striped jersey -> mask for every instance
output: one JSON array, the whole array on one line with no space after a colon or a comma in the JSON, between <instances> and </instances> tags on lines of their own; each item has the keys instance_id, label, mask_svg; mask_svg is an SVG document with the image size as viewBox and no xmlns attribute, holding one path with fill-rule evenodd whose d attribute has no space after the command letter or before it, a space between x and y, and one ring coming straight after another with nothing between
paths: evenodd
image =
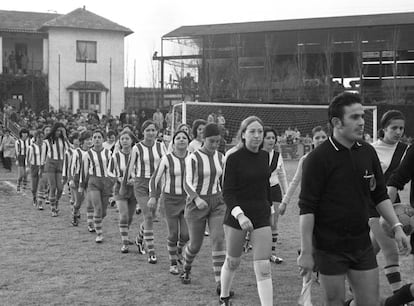
<instances>
[{"instance_id":1,"label":"striped jersey","mask_svg":"<svg viewBox=\"0 0 414 306\"><path fill-rule=\"evenodd\" d=\"M185 194L184 186L185 170L185 164L188 152L185 157L180 157L176 156L173 152L171 152L161 158L159 165L156 170L151 177L149 187L151 197L156 197L157 190L162 177L164 182L162 190L167 194L176 195L181 195Z\"/></svg>"},{"instance_id":2,"label":"striped jersey","mask_svg":"<svg viewBox=\"0 0 414 306\"><path fill-rule=\"evenodd\" d=\"M73 150L69 148L69 149L66 150L64 154L63 165L62 173L62 177L70 177L71 175L72 161L74 150Z\"/></svg>"},{"instance_id":3,"label":"striped jersey","mask_svg":"<svg viewBox=\"0 0 414 306\"><path fill-rule=\"evenodd\" d=\"M111 156L111 152L108 150L103 148L99 151L95 151L92 147L83 156L81 166L80 185L86 186L87 179L89 176L104 177L108 177L108 167Z\"/></svg>"},{"instance_id":4,"label":"striped jersey","mask_svg":"<svg viewBox=\"0 0 414 306\"><path fill-rule=\"evenodd\" d=\"M70 148L70 146L69 142L61 138L58 138L58 139L54 141L50 139L45 139L44 142L44 148L45 148L42 153L43 155L43 160L46 160L46 157L53 160L58 160L62 161L64 158L65 151Z\"/></svg>"},{"instance_id":5,"label":"striped jersey","mask_svg":"<svg viewBox=\"0 0 414 306\"><path fill-rule=\"evenodd\" d=\"M212 154L208 154L200 150L198 150L190 155L186 161L186 179L185 190L190 198L191 201L199 195L213 195L221 192L220 178L223 172L223 154L217 151Z\"/></svg>"},{"instance_id":6,"label":"striped jersey","mask_svg":"<svg viewBox=\"0 0 414 306\"><path fill-rule=\"evenodd\" d=\"M28 150L31 144L30 138L25 139L27 140L18 139L15 143L16 156L27 156Z\"/></svg>"},{"instance_id":7,"label":"striped jersey","mask_svg":"<svg viewBox=\"0 0 414 306\"><path fill-rule=\"evenodd\" d=\"M73 150L71 165L70 172L70 177L73 177L77 175L80 176L81 172L81 166L83 158L83 155L87 153L88 151L81 148L76 148L78 149Z\"/></svg>"},{"instance_id":8,"label":"striped jersey","mask_svg":"<svg viewBox=\"0 0 414 306\"><path fill-rule=\"evenodd\" d=\"M33 143L29 146L28 151L26 158L26 165L41 166L44 164L41 158L42 148L42 146L35 143Z\"/></svg>"},{"instance_id":9,"label":"striped jersey","mask_svg":"<svg viewBox=\"0 0 414 306\"><path fill-rule=\"evenodd\" d=\"M117 152L112 154L112 156L110 160L108 170L108 174L110 177L121 178L123 177L127 168L130 155L130 153L126 154L120 151Z\"/></svg>"},{"instance_id":10,"label":"striped jersey","mask_svg":"<svg viewBox=\"0 0 414 306\"><path fill-rule=\"evenodd\" d=\"M150 178L153 173L158 166L162 156L166 154L166 149L165 144L160 142L155 142L151 147L147 146L142 142L138 142L132 149L129 164L128 170L132 175L134 177L146 178Z\"/></svg>"}]
</instances>

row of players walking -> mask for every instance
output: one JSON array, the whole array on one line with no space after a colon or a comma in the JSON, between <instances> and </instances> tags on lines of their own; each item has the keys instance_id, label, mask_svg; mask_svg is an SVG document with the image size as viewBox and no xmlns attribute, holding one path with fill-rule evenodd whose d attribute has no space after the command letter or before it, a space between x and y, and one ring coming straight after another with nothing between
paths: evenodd
<instances>
[{"instance_id":1,"label":"row of players walking","mask_svg":"<svg viewBox=\"0 0 414 306\"><path fill-rule=\"evenodd\" d=\"M59 204L64 184L69 183L72 206L72 225L78 226L82 204L86 206L87 225L90 232L96 232L96 244L104 241L103 221L106 215L109 198L113 196L119 211L119 228L121 239L121 253L128 253L131 242L129 232L137 206L141 209L144 220L135 241L140 254L147 254L149 264L157 264L157 258L154 246L153 218L156 207L161 203L168 228L167 248L170 261L170 273L180 275L183 284L191 284L191 272L194 260L202 247L206 225L211 235L213 271L220 305L229 305L233 293L231 286L243 252L251 246L253 250L253 263L261 305L273 305L273 292L270 262L283 262L275 253L278 234L277 224L278 214L283 215L302 177L302 165L306 163L307 155L301 159L292 182L288 187L282 156L275 150L277 135L274 129L265 126L259 117L251 116L241 122L238 134L238 144L224 154L217 150L221 139L219 127L214 123L208 123L202 120L195 120L192 127L193 141L189 135L190 127L183 123L173 136L168 149L164 143L156 140L158 126L149 119L142 124L143 140L138 142L128 127L118 135L118 141L111 148L104 145L104 132L100 130L75 133L67 137L65 127L57 122L50 130L36 131L33 140L29 140L27 130L20 131L20 138L16 144L17 160L19 167L18 190L24 187L27 173L25 168L30 167L32 182L33 203L40 209L44 209L47 187L52 217L59 216ZM403 133L405 120L402 114L394 111L385 116L381 122L385 135L376 146L384 171L388 168L395 169L398 165L407 148L398 144ZM386 300L384 306L400 305L412 299L413 286L402 286L398 265L398 250L393 239L385 243L376 220L379 216L373 214L370 221L375 249L391 250L393 244L393 255L387 258L386 274L395 294ZM342 266L335 271L318 261L320 253L315 252L315 258L322 274L321 278L326 294L327 305L342 305L344 298L341 293L333 303L332 292L338 292L334 287L337 282L329 284L323 275L342 275L353 266ZM305 281L309 280L313 269L313 262L309 258L309 246L302 241L303 252L299 258L298 263ZM333 137L328 139L333 146L340 146L336 139L354 131L340 129L330 117L330 122L334 130ZM328 138L327 133L322 127L314 127L313 132L314 147L318 147ZM301 193L301 224L303 215L321 214L303 200L308 196ZM349 305L378 305L360 302L361 284L351 283L356 301L349 301ZM334 114L336 119L343 120L347 105L336 102L332 106L341 110ZM401 223L395 222L394 229L401 245L405 237L398 231ZM395 191L402 188L399 178L393 175L395 184ZM388 221L395 221L396 215L388 211ZM349 101L347 95L338 97L334 101ZM361 102L351 99L351 106ZM317 230L321 219L315 219ZM305 180L309 176L305 166ZM354 138L353 145L360 144ZM352 256L352 261L361 260ZM410 245L405 245L405 253ZM182 262L182 271L178 268Z\"/></svg>"}]
</instances>

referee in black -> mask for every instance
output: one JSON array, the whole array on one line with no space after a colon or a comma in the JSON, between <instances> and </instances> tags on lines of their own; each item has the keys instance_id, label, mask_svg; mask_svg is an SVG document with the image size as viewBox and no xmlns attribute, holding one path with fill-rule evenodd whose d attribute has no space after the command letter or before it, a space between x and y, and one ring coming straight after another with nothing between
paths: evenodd
<instances>
[{"instance_id":1,"label":"referee in black","mask_svg":"<svg viewBox=\"0 0 414 306\"><path fill-rule=\"evenodd\" d=\"M379 291L379 277L376 259L370 239L368 222L370 201L374 203L378 211L392 227L400 252L408 255L410 251L409 241L402 229L402 225L396 216L389 198L379 160L374 148L363 141L364 123L364 111L359 95L351 93L343 93L333 98L328 109L328 115L333 135L309 154L304 163L300 194L299 199L300 217L301 253L297 260L302 276L313 271L315 264L320 273L320 281L325 293L325 306L342 306L345 302L345 277L349 281L354 297L353 301L348 301L345 305L361 306L400 305L413 299L411 285L404 286L392 297L380 302Z\"/></svg>"}]
</instances>

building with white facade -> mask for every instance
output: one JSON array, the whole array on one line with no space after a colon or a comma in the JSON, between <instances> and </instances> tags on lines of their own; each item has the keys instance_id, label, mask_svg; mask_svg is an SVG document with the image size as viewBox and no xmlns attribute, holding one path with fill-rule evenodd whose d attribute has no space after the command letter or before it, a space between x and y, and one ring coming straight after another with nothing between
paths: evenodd
<instances>
[{"instance_id":1,"label":"building with white facade","mask_svg":"<svg viewBox=\"0 0 414 306\"><path fill-rule=\"evenodd\" d=\"M124 106L124 38L133 32L127 28L95 14L82 7L64 15L45 13L6 11L0 11L0 50L2 55L0 59L0 100L14 99L21 100L24 105L29 105L36 110L43 109L48 106L54 109L66 109L75 112L79 109L84 113L95 109L100 113L108 113L119 114ZM42 92L42 83L47 88Z\"/></svg>"}]
</instances>

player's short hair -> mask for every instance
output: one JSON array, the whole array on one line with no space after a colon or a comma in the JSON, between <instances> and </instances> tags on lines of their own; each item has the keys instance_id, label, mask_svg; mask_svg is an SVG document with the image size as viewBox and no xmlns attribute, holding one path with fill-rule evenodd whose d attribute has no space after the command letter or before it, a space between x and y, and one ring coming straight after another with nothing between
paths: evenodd
<instances>
[{"instance_id":1,"label":"player's short hair","mask_svg":"<svg viewBox=\"0 0 414 306\"><path fill-rule=\"evenodd\" d=\"M115 136L116 138L116 134L115 131L111 130L109 130L107 134L107 136L108 138L112 136Z\"/></svg>"},{"instance_id":2,"label":"player's short hair","mask_svg":"<svg viewBox=\"0 0 414 306\"><path fill-rule=\"evenodd\" d=\"M70 135L69 140L72 144L75 139L79 139L80 138L80 134L78 132L74 132Z\"/></svg>"},{"instance_id":3,"label":"player's short hair","mask_svg":"<svg viewBox=\"0 0 414 306\"><path fill-rule=\"evenodd\" d=\"M148 120L144 121L141 127L141 132L143 133L148 126L153 125L154 125L155 129L158 130L156 123L152 120Z\"/></svg>"},{"instance_id":4,"label":"player's short hair","mask_svg":"<svg viewBox=\"0 0 414 306\"><path fill-rule=\"evenodd\" d=\"M317 126L313 128L312 131L312 136L313 136L317 133L322 131L326 133L327 135L327 131L321 126Z\"/></svg>"},{"instance_id":5,"label":"player's short hair","mask_svg":"<svg viewBox=\"0 0 414 306\"><path fill-rule=\"evenodd\" d=\"M349 106L355 104L361 104L361 99L359 94L347 92L343 92L332 99L328 108L328 117L329 123L332 127L332 120L334 117L339 118L342 122L345 111L344 113L344 108L345 106Z\"/></svg>"},{"instance_id":6,"label":"player's short hair","mask_svg":"<svg viewBox=\"0 0 414 306\"><path fill-rule=\"evenodd\" d=\"M175 132L173 136L172 141L173 145L175 143L175 139L179 134L183 134L187 137L188 141L190 141L190 137L189 137L188 133L182 130L179 130Z\"/></svg>"},{"instance_id":7,"label":"player's short hair","mask_svg":"<svg viewBox=\"0 0 414 306\"><path fill-rule=\"evenodd\" d=\"M23 134L27 134L28 137L30 134L28 129L24 128L22 128L19 132L19 137L21 138Z\"/></svg>"},{"instance_id":8,"label":"player's short hair","mask_svg":"<svg viewBox=\"0 0 414 306\"><path fill-rule=\"evenodd\" d=\"M97 133L101 134L102 138L105 138L105 133L100 129L95 129L92 134L93 136L93 134L97 134Z\"/></svg>"},{"instance_id":9,"label":"player's short hair","mask_svg":"<svg viewBox=\"0 0 414 306\"><path fill-rule=\"evenodd\" d=\"M83 131L80 135L80 136L79 140L81 144L83 144L85 140L91 138L92 136L92 132L88 130Z\"/></svg>"},{"instance_id":10,"label":"player's short hair","mask_svg":"<svg viewBox=\"0 0 414 306\"><path fill-rule=\"evenodd\" d=\"M264 134L263 132L264 137L265 137L267 133L272 132L275 136L277 139L278 134L276 130L273 128L268 126L264 126L263 129Z\"/></svg>"}]
</instances>

